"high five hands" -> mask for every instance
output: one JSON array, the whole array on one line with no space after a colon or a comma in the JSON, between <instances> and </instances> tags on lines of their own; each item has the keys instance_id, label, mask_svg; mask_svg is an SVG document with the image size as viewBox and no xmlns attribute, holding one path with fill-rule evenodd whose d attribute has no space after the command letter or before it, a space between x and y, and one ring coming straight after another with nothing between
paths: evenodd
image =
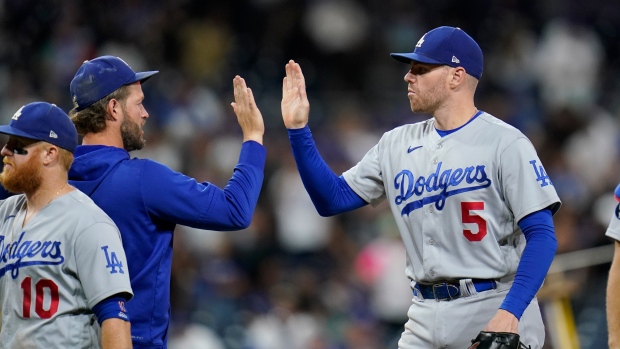
<instances>
[{"instance_id":1,"label":"high five hands","mask_svg":"<svg viewBox=\"0 0 620 349\"><path fill-rule=\"evenodd\" d=\"M265 129L262 115L256 104L253 94L251 89L247 87L244 79L237 75L233 80L234 92L234 97L235 101L231 103L232 108L237 116L238 122L242 129L244 138L243 141L253 140L263 145L263 137Z\"/></svg>"},{"instance_id":2,"label":"high five hands","mask_svg":"<svg viewBox=\"0 0 620 349\"><path fill-rule=\"evenodd\" d=\"M299 64L291 60L285 65L286 76L283 80L283 96L281 104L282 116L286 129L297 129L305 127L308 123L309 111L310 107L306 92L305 80Z\"/></svg>"},{"instance_id":3,"label":"high five hands","mask_svg":"<svg viewBox=\"0 0 620 349\"><path fill-rule=\"evenodd\" d=\"M310 105L306 93L305 81L300 65L291 60L285 65L286 76L283 80L283 97L281 102L282 118L287 129L297 129L305 127L308 122ZM244 141L253 140L261 144L263 143L263 137L265 129L262 115L257 106L251 89L247 87L245 80L238 75L233 79L234 93L234 100L231 105L236 115L243 132L244 137Z\"/></svg>"}]
</instances>

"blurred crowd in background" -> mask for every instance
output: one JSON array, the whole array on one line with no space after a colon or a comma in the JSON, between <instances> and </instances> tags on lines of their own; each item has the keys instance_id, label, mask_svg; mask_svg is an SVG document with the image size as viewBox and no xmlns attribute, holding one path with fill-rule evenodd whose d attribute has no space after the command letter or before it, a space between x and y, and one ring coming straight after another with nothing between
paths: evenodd
<instances>
[{"instance_id":1,"label":"blurred crowd in background","mask_svg":"<svg viewBox=\"0 0 620 349\"><path fill-rule=\"evenodd\" d=\"M620 8L614 0L579 1L575 0L168 0L4 0L0 6L0 123L7 123L18 108L31 101L45 100L70 111L69 83L83 61L103 54L121 56L135 71L157 70L161 72L143 85L149 117L145 127L147 147L133 156L154 159L199 180L225 186L237 161L242 138L232 107L232 79L237 74L245 78L265 119L267 162L264 186L251 226L244 231L223 233L178 227L174 243L171 349L373 349L396 348L412 295L404 273L405 253L392 215L385 203L376 208L366 207L337 217L321 218L316 212L298 176L280 113L281 87L285 63L291 58L302 64L311 105L310 126L322 155L337 175L354 165L390 128L429 117L410 113L404 76L409 67L390 58L389 52L411 52L421 35L439 25L459 26L477 40L485 55L485 69L476 96L476 106L517 127L532 140L564 204L554 219L560 254L612 243L603 235L614 210L613 190L620 179ZM582 348L606 348L604 300L608 263L564 274Z\"/></svg>"}]
</instances>

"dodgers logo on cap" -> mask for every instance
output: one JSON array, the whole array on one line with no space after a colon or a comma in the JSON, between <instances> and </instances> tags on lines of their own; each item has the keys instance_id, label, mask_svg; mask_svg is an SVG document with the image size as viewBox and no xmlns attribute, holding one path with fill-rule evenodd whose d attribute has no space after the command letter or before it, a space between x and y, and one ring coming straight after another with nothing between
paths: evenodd
<instances>
[{"instance_id":1,"label":"dodgers logo on cap","mask_svg":"<svg viewBox=\"0 0 620 349\"><path fill-rule=\"evenodd\" d=\"M21 112L24 107L23 105L21 108L17 110L15 114L13 115L12 120L19 120L17 119L21 116Z\"/></svg>"},{"instance_id":2,"label":"dodgers logo on cap","mask_svg":"<svg viewBox=\"0 0 620 349\"><path fill-rule=\"evenodd\" d=\"M422 43L423 45L425 35L423 35L419 40L416 45L415 47L421 47Z\"/></svg>"},{"instance_id":3,"label":"dodgers logo on cap","mask_svg":"<svg viewBox=\"0 0 620 349\"><path fill-rule=\"evenodd\" d=\"M34 102L21 107L13 116L9 125L0 126L0 133L36 140L47 142L69 151L73 153L78 144L78 136L76 128L66 113L54 104L43 102Z\"/></svg>"},{"instance_id":4,"label":"dodgers logo on cap","mask_svg":"<svg viewBox=\"0 0 620 349\"><path fill-rule=\"evenodd\" d=\"M401 62L409 64L412 61L431 64L436 64L447 65L453 67L463 67L468 74L480 80L483 70L483 56L482 51L477 42L461 29L457 27L442 26L425 33L417 43L412 53L392 53L390 56Z\"/></svg>"}]
</instances>

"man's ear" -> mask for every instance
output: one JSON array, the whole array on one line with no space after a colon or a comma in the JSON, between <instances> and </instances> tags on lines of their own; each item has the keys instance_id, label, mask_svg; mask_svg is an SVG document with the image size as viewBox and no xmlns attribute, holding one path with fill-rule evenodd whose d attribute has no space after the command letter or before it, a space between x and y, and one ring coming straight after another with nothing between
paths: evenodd
<instances>
[{"instance_id":1,"label":"man's ear","mask_svg":"<svg viewBox=\"0 0 620 349\"><path fill-rule=\"evenodd\" d=\"M118 100L111 98L108 102L108 103L106 107L107 115L108 120L115 121L119 120L120 116L121 116L122 108L120 103Z\"/></svg>"},{"instance_id":2,"label":"man's ear","mask_svg":"<svg viewBox=\"0 0 620 349\"><path fill-rule=\"evenodd\" d=\"M456 67L453 72L451 76L450 84L454 87L455 87L464 83L467 77L467 74L464 68L460 67Z\"/></svg>"},{"instance_id":3,"label":"man's ear","mask_svg":"<svg viewBox=\"0 0 620 349\"><path fill-rule=\"evenodd\" d=\"M58 160L59 156L59 150L57 146L50 144L46 144L46 146L42 148L43 158L43 164L47 166L48 165Z\"/></svg>"}]
</instances>

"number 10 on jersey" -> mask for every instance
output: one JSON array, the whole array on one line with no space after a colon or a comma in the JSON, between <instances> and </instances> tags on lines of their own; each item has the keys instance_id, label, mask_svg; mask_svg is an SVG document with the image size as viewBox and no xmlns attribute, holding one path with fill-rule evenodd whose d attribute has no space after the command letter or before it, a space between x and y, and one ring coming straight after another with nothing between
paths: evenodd
<instances>
[{"instance_id":1,"label":"number 10 on jersey","mask_svg":"<svg viewBox=\"0 0 620 349\"><path fill-rule=\"evenodd\" d=\"M46 279L40 279L35 285L35 313L42 319L49 319L57 312L59 304L59 292L58 287L52 280ZM32 277L27 277L21 282L21 287L23 291L23 304L22 309L24 318L31 318L32 296ZM49 307L45 310L44 303L47 293L49 301Z\"/></svg>"}]
</instances>

